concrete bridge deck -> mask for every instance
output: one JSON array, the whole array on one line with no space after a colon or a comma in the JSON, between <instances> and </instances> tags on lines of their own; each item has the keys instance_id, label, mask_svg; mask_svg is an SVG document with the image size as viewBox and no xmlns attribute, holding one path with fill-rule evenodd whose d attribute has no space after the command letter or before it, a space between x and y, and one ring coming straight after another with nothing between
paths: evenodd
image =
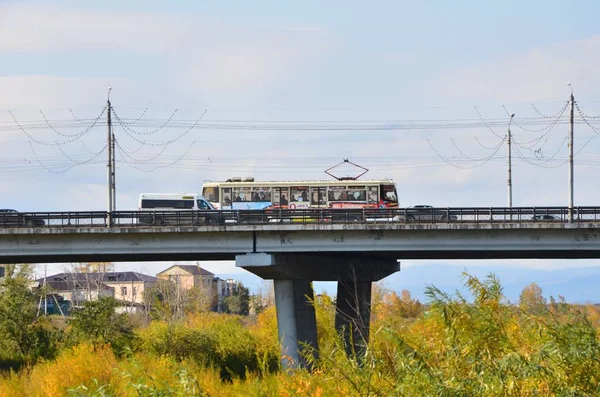
<instances>
[{"instance_id":1,"label":"concrete bridge deck","mask_svg":"<svg viewBox=\"0 0 600 397\"><path fill-rule=\"evenodd\" d=\"M26 262L182 260L232 260L239 254L263 252L272 253L312 253L338 255L342 253L382 258L409 259L567 258L600 258L600 222L521 222L489 223L450 222L444 223L273 224L204 226L156 226L138 227L124 226L107 228L103 226L16 228L0 228L0 263Z\"/></svg>"}]
</instances>

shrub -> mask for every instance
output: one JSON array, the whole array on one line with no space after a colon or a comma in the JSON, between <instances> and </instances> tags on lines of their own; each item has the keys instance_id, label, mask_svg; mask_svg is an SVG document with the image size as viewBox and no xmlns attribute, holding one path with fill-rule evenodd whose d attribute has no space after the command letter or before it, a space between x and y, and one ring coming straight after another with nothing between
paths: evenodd
<instances>
[{"instance_id":1,"label":"shrub","mask_svg":"<svg viewBox=\"0 0 600 397\"><path fill-rule=\"evenodd\" d=\"M113 370L117 364L117 360L109 346L95 346L85 343L62 351L55 360L40 363L33 367L28 377L27 386L29 391L34 391L35 395L52 397L65 395L68 390L82 385L88 388L92 388L96 385L108 382Z\"/></svg>"},{"instance_id":2,"label":"shrub","mask_svg":"<svg viewBox=\"0 0 600 397\"><path fill-rule=\"evenodd\" d=\"M110 344L115 350L115 352L120 353L131 346L134 335L131 325L126 314L122 313L121 314L114 312L118 305L117 301L113 298L102 298L97 301L89 301L84 303L83 307L75 312L73 318L70 322L73 332L77 340L89 341L98 345Z\"/></svg>"},{"instance_id":3,"label":"shrub","mask_svg":"<svg viewBox=\"0 0 600 397\"><path fill-rule=\"evenodd\" d=\"M199 364L216 368L220 371L222 378L230 380L234 377L244 378L247 371L254 372L273 369L277 364L278 354L270 347L260 349L256 339L252 334L243 324L240 318L236 316L221 315L209 316L191 316L187 322L168 323L164 322L154 322L146 329L140 332L141 344L142 349L158 355L168 355L179 360L190 359Z\"/></svg>"}]
</instances>

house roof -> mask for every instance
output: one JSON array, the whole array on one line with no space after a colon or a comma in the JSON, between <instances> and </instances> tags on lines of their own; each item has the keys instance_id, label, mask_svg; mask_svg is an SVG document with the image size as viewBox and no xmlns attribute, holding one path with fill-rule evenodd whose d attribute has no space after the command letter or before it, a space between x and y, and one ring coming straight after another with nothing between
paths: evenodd
<instances>
[{"instance_id":1,"label":"house roof","mask_svg":"<svg viewBox=\"0 0 600 397\"><path fill-rule=\"evenodd\" d=\"M192 275L210 276L214 276L214 274L213 273L206 270L197 265L174 265L158 273L157 275L159 275L166 272L171 269L175 267L178 267Z\"/></svg>"},{"instance_id":2,"label":"house roof","mask_svg":"<svg viewBox=\"0 0 600 397\"><path fill-rule=\"evenodd\" d=\"M121 282L156 282L157 278L155 277L135 272L128 271L124 272L89 273L61 273L46 277L46 281L48 284L53 283L66 283L72 286L75 282L79 284L90 282L100 283ZM44 277L36 280L38 282L42 285L44 281Z\"/></svg>"},{"instance_id":3,"label":"house roof","mask_svg":"<svg viewBox=\"0 0 600 397\"><path fill-rule=\"evenodd\" d=\"M115 289L103 283L92 280L81 280L65 278L63 279L53 279L47 278L46 282L48 287L52 290L57 291L87 290L88 289L95 290L99 288L103 290L112 290ZM36 287L39 288L43 287L43 278Z\"/></svg>"}]
</instances>

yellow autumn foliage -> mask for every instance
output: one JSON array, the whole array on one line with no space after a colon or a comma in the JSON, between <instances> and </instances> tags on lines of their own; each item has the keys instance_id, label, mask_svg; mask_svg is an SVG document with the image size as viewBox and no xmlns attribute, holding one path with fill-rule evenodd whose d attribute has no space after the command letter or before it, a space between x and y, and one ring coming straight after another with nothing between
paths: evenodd
<instances>
[{"instance_id":1,"label":"yellow autumn foliage","mask_svg":"<svg viewBox=\"0 0 600 397\"><path fill-rule=\"evenodd\" d=\"M67 395L68 390L82 385L93 387L96 380L100 385L109 381L113 370L117 364L117 360L109 346L94 347L90 344L84 343L65 350L54 360L38 363L29 371L22 371L19 384L14 377L9 378L9 383L15 389L4 391L0 385L0 395L14 396L23 395L34 397L55 397ZM26 393L22 394L23 389Z\"/></svg>"}]
</instances>

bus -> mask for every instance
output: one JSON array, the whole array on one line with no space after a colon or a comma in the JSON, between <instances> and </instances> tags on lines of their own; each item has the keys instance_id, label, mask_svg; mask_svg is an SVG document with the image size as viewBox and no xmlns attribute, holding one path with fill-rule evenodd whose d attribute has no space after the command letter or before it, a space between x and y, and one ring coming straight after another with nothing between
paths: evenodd
<instances>
[{"instance_id":1,"label":"bus","mask_svg":"<svg viewBox=\"0 0 600 397\"><path fill-rule=\"evenodd\" d=\"M139 216L139 222L145 224L157 225L174 224L186 225L187 224L203 224L214 225L223 223L221 215L216 212L211 213L217 209L207 200L201 195L194 193L142 193L139 197L139 203L138 207L139 211L148 211L152 213L147 215L143 214ZM175 210L179 213L174 214Z\"/></svg>"},{"instance_id":2,"label":"bus","mask_svg":"<svg viewBox=\"0 0 600 397\"><path fill-rule=\"evenodd\" d=\"M204 182L202 194L215 208L223 210L254 210L277 209L297 210L320 209L359 209L398 208L398 198L396 189L393 181L388 179L374 180L300 181L256 181L251 177L245 178L237 177L221 182Z\"/></svg>"}]
</instances>

